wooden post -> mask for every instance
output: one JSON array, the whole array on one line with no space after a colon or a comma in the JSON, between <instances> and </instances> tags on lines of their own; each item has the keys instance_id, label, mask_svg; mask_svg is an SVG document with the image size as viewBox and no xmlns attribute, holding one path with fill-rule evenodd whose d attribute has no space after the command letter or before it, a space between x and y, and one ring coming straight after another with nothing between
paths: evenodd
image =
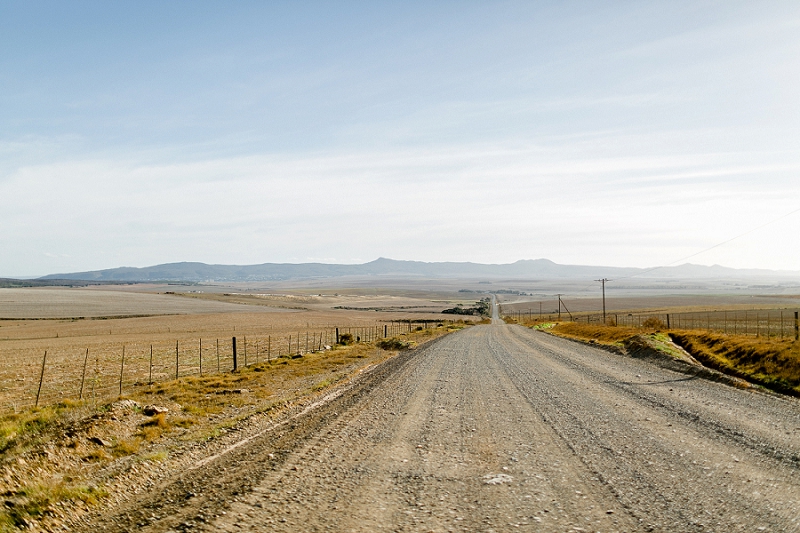
<instances>
[{"instance_id":1,"label":"wooden post","mask_svg":"<svg viewBox=\"0 0 800 533\"><path fill-rule=\"evenodd\" d=\"M216 354L217 358L218 374L220 371L220 364L219 345L219 339L216 339Z\"/></svg>"},{"instance_id":2,"label":"wooden post","mask_svg":"<svg viewBox=\"0 0 800 533\"><path fill-rule=\"evenodd\" d=\"M151 343L150 348L149 371L149 379L148 384L152 386L152 372L153 366L152 362L153 356L153 347Z\"/></svg>"},{"instance_id":3,"label":"wooden post","mask_svg":"<svg viewBox=\"0 0 800 533\"><path fill-rule=\"evenodd\" d=\"M82 400L83 391L84 389L85 377L87 366L88 360L89 350L87 347L83 368L82 377L79 395L79 400Z\"/></svg>"},{"instance_id":4,"label":"wooden post","mask_svg":"<svg viewBox=\"0 0 800 533\"><path fill-rule=\"evenodd\" d=\"M45 351L41 368L39 385L38 387L36 399L35 403L35 407L38 407L39 400L43 382L43 377L45 368L47 351Z\"/></svg>"},{"instance_id":5,"label":"wooden post","mask_svg":"<svg viewBox=\"0 0 800 533\"><path fill-rule=\"evenodd\" d=\"M268 363L271 363L271 336L268 336Z\"/></svg>"},{"instance_id":6,"label":"wooden post","mask_svg":"<svg viewBox=\"0 0 800 533\"><path fill-rule=\"evenodd\" d=\"M232 337L232 346L233 368L233 372L237 371L238 367L237 352L236 337Z\"/></svg>"},{"instance_id":7,"label":"wooden post","mask_svg":"<svg viewBox=\"0 0 800 533\"><path fill-rule=\"evenodd\" d=\"M122 349L121 366L120 370L119 387L119 396L122 396L122 388L123 376L124 368L125 350L125 346L123 345Z\"/></svg>"},{"instance_id":8,"label":"wooden post","mask_svg":"<svg viewBox=\"0 0 800 533\"><path fill-rule=\"evenodd\" d=\"M796 341L800 340L800 320L798 316L799 315L798 311L794 311L794 323L795 337L795 341Z\"/></svg>"},{"instance_id":9,"label":"wooden post","mask_svg":"<svg viewBox=\"0 0 800 533\"><path fill-rule=\"evenodd\" d=\"M259 361L259 342L260 341L256 340L256 365L258 365Z\"/></svg>"},{"instance_id":10,"label":"wooden post","mask_svg":"<svg viewBox=\"0 0 800 533\"><path fill-rule=\"evenodd\" d=\"M339 332L339 328L337 326L335 329L335 344L339 344L340 340Z\"/></svg>"},{"instance_id":11,"label":"wooden post","mask_svg":"<svg viewBox=\"0 0 800 533\"><path fill-rule=\"evenodd\" d=\"M176 340L176 370L175 379L177 380L179 377L179 341Z\"/></svg>"},{"instance_id":12,"label":"wooden post","mask_svg":"<svg viewBox=\"0 0 800 533\"><path fill-rule=\"evenodd\" d=\"M202 365L202 338L200 338L199 341L199 371L201 378L203 374Z\"/></svg>"},{"instance_id":13,"label":"wooden post","mask_svg":"<svg viewBox=\"0 0 800 533\"><path fill-rule=\"evenodd\" d=\"M247 344L246 340L246 336L243 336L243 350L244 362L244 366L247 367L247 359L246 348Z\"/></svg>"}]
</instances>

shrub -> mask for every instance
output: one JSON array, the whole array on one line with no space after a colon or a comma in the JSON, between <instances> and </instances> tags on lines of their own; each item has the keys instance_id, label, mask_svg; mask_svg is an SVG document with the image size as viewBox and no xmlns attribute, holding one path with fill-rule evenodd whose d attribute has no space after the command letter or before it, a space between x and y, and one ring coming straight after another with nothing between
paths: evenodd
<instances>
[{"instance_id":1,"label":"shrub","mask_svg":"<svg viewBox=\"0 0 800 533\"><path fill-rule=\"evenodd\" d=\"M659 330L667 328L664 322L658 318L653 316L648 318L642 323L642 327L648 329Z\"/></svg>"},{"instance_id":2,"label":"shrub","mask_svg":"<svg viewBox=\"0 0 800 533\"><path fill-rule=\"evenodd\" d=\"M339 336L339 344L344 345L349 345L353 343L354 339L353 335L350 333L344 333Z\"/></svg>"},{"instance_id":3,"label":"shrub","mask_svg":"<svg viewBox=\"0 0 800 533\"><path fill-rule=\"evenodd\" d=\"M402 340L395 337L386 339L382 339L376 343L378 347L384 350L404 350L408 349L412 347L411 343Z\"/></svg>"}]
</instances>

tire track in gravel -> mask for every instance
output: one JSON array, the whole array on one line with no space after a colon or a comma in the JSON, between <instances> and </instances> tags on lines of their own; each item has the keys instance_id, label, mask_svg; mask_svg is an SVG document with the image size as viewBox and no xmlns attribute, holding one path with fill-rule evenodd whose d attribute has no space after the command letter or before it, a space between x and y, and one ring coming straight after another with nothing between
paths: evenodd
<instances>
[{"instance_id":1,"label":"tire track in gravel","mask_svg":"<svg viewBox=\"0 0 800 533\"><path fill-rule=\"evenodd\" d=\"M604 481L647 530L694 531L796 530L800 513L800 465L789 457L796 457L799 442L797 431L773 431L775 426L787 429L800 421L797 401L749 391L744 391L702 380L691 380L682 375L647 363L568 343L517 328L510 328L509 334L500 337L510 355L502 360L522 393L584 462ZM761 423L730 424L738 418L734 413L720 419L718 410L697 408L705 404L741 408L747 413L760 412ZM529 358L539 344L538 375L531 374ZM536 379L540 375L549 375L549 379Z\"/></svg>"},{"instance_id":2,"label":"tire track in gravel","mask_svg":"<svg viewBox=\"0 0 800 533\"><path fill-rule=\"evenodd\" d=\"M250 492L256 483L287 460L300 444L318 434L336 421L342 412L363 408L365 395L424 351L438 343L438 338L418 352L405 352L355 376L349 384L329 395L330 401L318 402L314 409L286 413L286 417L277 423L269 421L266 427L247 437L249 441L245 446L237 443L218 453L214 460L209 456L150 490L147 494L122 505L111 513L92 518L73 528L83 531L102 532L191 530L225 513L227 508Z\"/></svg>"},{"instance_id":3,"label":"tire track in gravel","mask_svg":"<svg viewBox=\"0 0 800 533\"><path fill-rule=\"evenodd\" d=\"M469 328L382 364L331 400L168 483L158 491L91 528L98 531L142 530L261 531L622 531L799 531L800 523L800 469L794 459L800 449L800 402L692 378L653 365L521 328L495 323Z\"/></svg>"}]
</instances>

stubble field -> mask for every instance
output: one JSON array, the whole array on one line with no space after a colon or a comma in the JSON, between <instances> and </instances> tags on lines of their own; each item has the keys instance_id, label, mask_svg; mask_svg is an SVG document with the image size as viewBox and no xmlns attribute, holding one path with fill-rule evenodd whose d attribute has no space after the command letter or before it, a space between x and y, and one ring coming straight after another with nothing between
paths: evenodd
<instances>
[{"instance_id":1,"label":"stubble field","mask_svg":"<svg viewBox=\"0 0 800 533\"><path fill-rule=\"evenodd\" d=\"M162 293L130 292L122 290L74 289L0 289L0 390L0 410L11 412L36 404L44 405L68 399L98 401L127 392L133 387L174 378L227 371L233 368L233 337L237 339L237 363L240 368L285 355L323 350L335 342L336 328L343 334L350 333L355 340L370 340L387 333L398 333L408 328L408 321L431 322L446 318L439 312L450 304L397 295L332 295L211 293L166 294L176 292L167 286Z\"/></svg>"}]
</instances>

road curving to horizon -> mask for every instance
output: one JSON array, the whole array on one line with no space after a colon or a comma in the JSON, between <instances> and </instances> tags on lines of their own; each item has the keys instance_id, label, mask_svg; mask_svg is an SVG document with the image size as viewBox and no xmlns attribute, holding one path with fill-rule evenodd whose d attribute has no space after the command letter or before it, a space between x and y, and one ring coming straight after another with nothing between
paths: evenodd
<instances>
[{"instance_id":1,"label":"road curving to horizon","mask_svg":"<svg viewBox=\"0 0 800 533\"><path fill-rule=\"evenodd\" d=\"M800 531L800 401L694 378L629 358L517 326L495 323L472 327L395 358L329 402L203 466L176 478L128 507L89 526L92 531L122 531L135 525L141 531L482 531Z\"/></svg>"}]
</instances>

